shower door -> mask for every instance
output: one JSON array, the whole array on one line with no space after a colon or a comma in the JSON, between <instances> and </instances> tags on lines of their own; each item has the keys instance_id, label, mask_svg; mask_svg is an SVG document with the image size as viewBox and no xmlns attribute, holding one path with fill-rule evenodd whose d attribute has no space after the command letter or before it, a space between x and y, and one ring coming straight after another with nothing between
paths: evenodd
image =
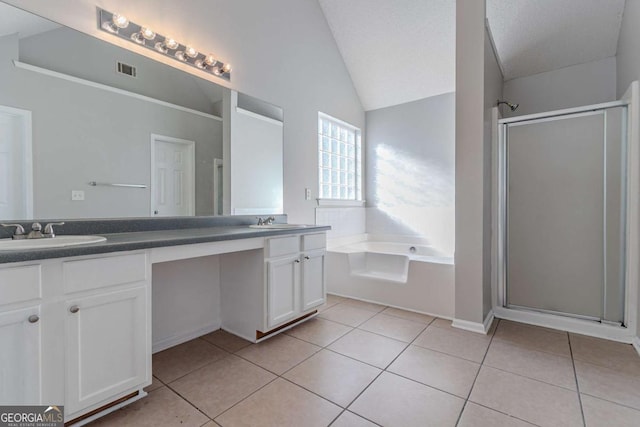
<instances>
[{"instance_id":1,"label":"shower door","mask_svg":"<svg viewBox=\"0 0 640 427\"><path fill-rule=\"evenodd\" d=\"M605 322L622 323L624 316L624 237L625 149L623 128L625 124L626 107L618 107L587 112L513 122L503 125L505 172L505 265L504 278L506 285L504 304L508 307L546 312Z\"/></svg>"}]
</instances>

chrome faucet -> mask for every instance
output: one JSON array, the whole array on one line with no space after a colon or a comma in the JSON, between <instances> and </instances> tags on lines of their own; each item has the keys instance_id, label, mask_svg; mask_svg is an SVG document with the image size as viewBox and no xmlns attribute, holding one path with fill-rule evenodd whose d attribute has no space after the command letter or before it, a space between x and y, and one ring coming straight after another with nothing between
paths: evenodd
<instances>
[{"instance_id":1,"label":"chrome faucet","mask_svg":"<svg viewBox=\"0 0 640 427\"><path fill-rule=\"evenodd\" d=\"M258 220L257 226L258 225L272 225L275 220L276 219L272 216L270 216L266 218L256 217Z\"/></svg>"},{"instance_id":2,"label":"chrome faucet","mask_svg":"<svg viewBox=\"0 0 640 427\"><path fill-rule=\"evenodd\" d=\"M25 230L23 226L19 224L0 224L1 226L6 227L16 227L15 231L12 237L13 240L32 239L51 238L55 237L55 234L53 228L54 225L64 225L64 222L50 223L47 224L44 229L44 234L42 231L42 226L39 222L34 222L31 227L31 231L27 234L25 234Z\"/></svg>"}]
</instances>

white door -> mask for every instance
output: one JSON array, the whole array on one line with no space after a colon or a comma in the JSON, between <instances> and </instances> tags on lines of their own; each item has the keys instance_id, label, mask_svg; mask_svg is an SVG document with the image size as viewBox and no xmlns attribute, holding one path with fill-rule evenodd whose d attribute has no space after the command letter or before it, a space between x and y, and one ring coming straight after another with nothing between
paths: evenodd
<instances>
[{"instance_id":1,"label":"white door","mask_svg":"<svg viewBox=\"0 0 640 427\"><path fill-rule=\"evenodd\" d=\"M151 210L152 216L186 216L195 215L195 157L194 142L156 135L152 135L152 155Z\"/></svg>"},{"instance_id":2,"label":"white door","mask_svg":"<svg viewBox=\"0 0 640 427\"><path fill-rule=\"evenodd\" d=\"M300 265L300 261L297 255L281 259L267 262L267 285L268 305L267 309L268 317L268 327L271 328L294 318L299 312L297 301L298 295Z\"/></svg>"},{"instance_id":3,"label":"white door","mask_svg":"<svg viewBox=\"0 0 640 427\"><path fill-rule=\"evenodd\" d=\"M41 405L41 371L42 351L40 338L41 334L40 307L35 306L27 308L0 313L0 401L4 405Z\"/></svg>"},{"instance_id":4,"label":"white door","mask_svg":"<svg viewBox=\"0 0 640 427\"><path fill-rule=\"evenodd\" d=\"M31 139L31 112L0 106L0 220L5 220L33 218Z\"/></svg>"},{"instance_id":5,"label":"white door","mask_svg":"<svg viewBox=\"0 0 640 427\"><path fill-rule=\"evenodd\" d=\"M146 287L142 285L123 290L70 300L66 303L66 357L66 389L65 408L69 415L73 414L91 405L110 399L143 383L147 376L147 365L151 363L146 357L147 339Z\"/></svg>"},{"instance_id":6,"label":"white door","mask_svg":"<svg viewBox=\"0 0 640 427\"><path fill-rule=\"evenodd\" d=\"M325 303L325 286L324 269L325 251L318 251L304 254L302 262L302 277L301 281L302 297L302 312Z\"/></svg>"}]
</instances>

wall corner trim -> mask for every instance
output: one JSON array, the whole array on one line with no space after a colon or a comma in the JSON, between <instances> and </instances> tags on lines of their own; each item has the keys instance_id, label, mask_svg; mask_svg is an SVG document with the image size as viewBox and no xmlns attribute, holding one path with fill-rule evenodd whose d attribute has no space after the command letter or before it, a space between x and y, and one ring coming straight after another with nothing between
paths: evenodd
<instances>
[{"instance_id":1,"label":"wall corner trim","mask_svg":"<svg viewBox=\"0 0 640 427\"><path fill-rule=\"evenodd\" d=\"M456 328L482 334L487 335L490 329L495 317L493 311L490 311L482 324L478 322L474 322L458 319L453 319L452 326Z\"/></svg>"},{"instance_id":2,"label":"wall corner trim","mask_svg":"<svg viewBox=\"0 0 640 427\"><path fill-rule=\"evenodd\" d=\"M632 340L632 344L640 357L640 337L634 337Z\"/></svg>"}]
</instances>

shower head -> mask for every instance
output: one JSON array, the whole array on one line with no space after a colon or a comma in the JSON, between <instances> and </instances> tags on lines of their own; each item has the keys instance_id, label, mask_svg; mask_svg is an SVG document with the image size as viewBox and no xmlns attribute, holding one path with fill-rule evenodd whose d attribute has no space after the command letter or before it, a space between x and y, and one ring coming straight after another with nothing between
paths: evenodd
<instances>
[{"instance_id":1,"label":"shower head","mask_svg":"<svg viewBox=\"0 0 640 427\"><path fill-rule=\"evenodd\" d=\"M497 106L500 106L501 104L505 104L509 107L511 111L515 111L519 106L519 104L515 104L511 103L512 102L498 100L497 102Z\"/></svg>"}]
</instances>

